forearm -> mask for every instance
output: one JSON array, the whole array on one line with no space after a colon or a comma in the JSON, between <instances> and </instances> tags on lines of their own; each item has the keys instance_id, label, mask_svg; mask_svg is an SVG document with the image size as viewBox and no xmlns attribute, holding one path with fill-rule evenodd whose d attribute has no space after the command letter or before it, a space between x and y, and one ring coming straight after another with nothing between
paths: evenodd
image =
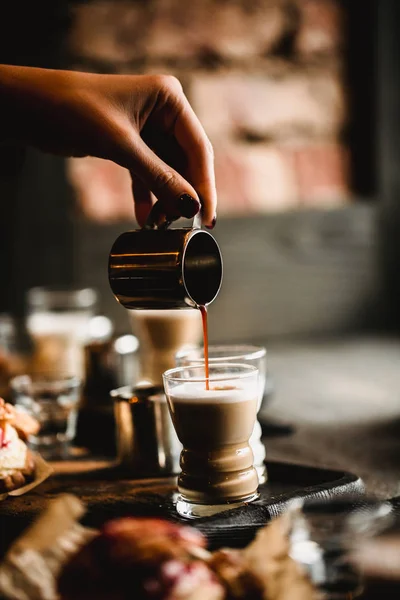
<instances>
[{"instance_id":1,"label":"forearm","mask_svg":"<svg viewBox=\"0 0 400 600\"><path fill-rule=\"evenodd\" d=\"M0 143L36 144L41 137L41 132L48 127L49 113L59 101L61 88L67 84L64 72L27 67L0 65Z\"/></svg>"}]
</instances>

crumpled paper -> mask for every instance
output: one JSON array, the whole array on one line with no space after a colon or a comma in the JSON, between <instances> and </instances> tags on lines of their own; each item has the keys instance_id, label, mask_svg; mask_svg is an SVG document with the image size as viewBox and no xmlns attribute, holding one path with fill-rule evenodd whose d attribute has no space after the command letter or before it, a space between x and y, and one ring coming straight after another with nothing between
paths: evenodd
<instances>
[{"instance_id":1,"label":"crumpled paper","mask_svg":"<svg viewBox=\"0 0 400 600\"><path fill-rule=\"evenodd\" d=\"M58 574L68 558L77 552L80 548L96 535L97 531L81 526L78 521L85 512L85 508L79 499L72 495L65 494L51 501L43 513L10 548L0 566L0 596L9 600L57 600L56 582Z\"/></svg>"},{"instance_id":2,"label":"crumpled paper","mask_svg":"<svg viewBox=\"0 0 400 600\"><path fill-rule=\"evenodd\" d=\"M244 551L245 558L252 571L262 581L265 592L265 597L271 600L316 600L322 596L316 589L301 565L290 557L290 544L289 535L294 517L299 509L295 505L281 516L271 522L268 526L261 529L257 534L254 540Z\"/></svg>"},{"instance_id":3,"label":"crumpled paper","mask_svg":"<svg viewBox=\"0 0 400 600\"><path fill-rule=\"evenodd\" d=\"M290 557L290 533L293 521L298 511L298 506L292 506L288 511L259 530L254 540L243 550L222 549L214 553L211 562L219 576L226 582L230 598L244 600L248 598L261 598L265 600L319 600L321 594L314 586L302 566Z\"/></svg>"},{"instance_id":4,"label":"crumpled paper","mask_svg":"<svg viewBox=\"0 0 400 600\"><path fill-rule=\"evenodd\" d=\"M11 491L0 494L0 501L5 500L9 496L20 496L26 493L39 485L44 481L52 474L53 470L51 466L44 460L40 454L32 452L34 458L35 466L34 478L24 485L18 488Z\"/></svg>"}]
</instances>

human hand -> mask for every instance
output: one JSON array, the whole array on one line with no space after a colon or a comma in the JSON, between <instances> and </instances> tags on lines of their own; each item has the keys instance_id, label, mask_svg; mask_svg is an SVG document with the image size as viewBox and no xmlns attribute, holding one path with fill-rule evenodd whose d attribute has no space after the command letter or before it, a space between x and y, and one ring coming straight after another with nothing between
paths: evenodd
<instances>
[{"instance_id":1,"label":"human hand","mask_svg":"<svg viewBox=\"0 0 400 600\"><path fill-rule=\"evenodd\" d=\"M140 225L144 226L151 210L151 220L157 224L184 216L191 219L202 207L202 220L205 226L213 227L215 223L216 197L212 147L202 127L183 92L179 81L172 76L156 75L102 75L68 71L57 71L33 68L0 66L0 139L33 145L44 151L73 157L92 156L111 160L131 171L136 216ZM158 201L152 210L155 197Z\"/></svg>"}]
</instances>

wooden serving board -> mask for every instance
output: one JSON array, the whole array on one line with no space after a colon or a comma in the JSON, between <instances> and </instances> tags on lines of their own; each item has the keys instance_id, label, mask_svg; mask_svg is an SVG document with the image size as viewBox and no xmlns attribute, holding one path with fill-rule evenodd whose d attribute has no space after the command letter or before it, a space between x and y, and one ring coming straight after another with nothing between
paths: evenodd
<instances>
[{"instance_id":1,"label":"wooden serving board","mask_svg":"<svg viewBox=\"0 0 400 600\"><path fill-rule=\"evenodd\" d=\"M129 515L165 518L197 527L208 536L211 549L222 546L242 547L254 537L256 530L284 510L288 502L295 497L322 499L328 500L342 495L359 495L363 493L363 483L359 478L349 473L285 463L267 463L269 481L260 488L260 498L252 504L207 518L191 521L181 519L175 512L174 499L177 478L171 477L152 479L128 479L112 462L78 459L53 464L54 474L39 487L20 497L10 497L0 503L0 549L1 555L23 529L40 513L46 501L62 493L70 493L79 497L89 508L82 522L95 527L112 518Z\"/></svg>"}]
</instances>

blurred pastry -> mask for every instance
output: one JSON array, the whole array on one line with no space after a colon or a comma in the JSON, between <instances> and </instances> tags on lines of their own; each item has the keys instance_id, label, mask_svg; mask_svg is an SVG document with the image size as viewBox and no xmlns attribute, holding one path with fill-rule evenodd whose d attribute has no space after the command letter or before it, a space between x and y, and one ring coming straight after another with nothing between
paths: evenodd
<instances>
[{"instance_id":1,"label":"blurred pastry","mask_svg":"<svg viewBox=\"0 0 400 600\"><path fill-rule=\"evenodd\" d=\"M156 519L144 519L122 518L107 523L96 537L70 560L59 577L58 586L61 600L122 600L130 598L137 600L222 600L226 597L224 588L205 562L201 560L201 556L209 556L205 548L205 537L195 529Z\"/></svg>"},{"instance_id":2,"label":"blurred pastry","mask_svg":"<svg viewBox=\"0 0 400 600\"><path fill-rule=\"evenodd\" d=\"M16 411L11 405L7 404L0 397L0 493L9 492L24 485L33 478L35 469L34 457L24 442L19 436L17 430L14 425L16 418Z\"/></svg>"},{"instance_id":3,"label":"blurred pastry","mask_svg":"<svg viewBox=\"0 0 400 600\"><path fill-rule=\"evenodd\" d=\"M319 596L306 574L289 555L289 522L285 517L281 517L262 529L251 544L243 550L223 549L211 554L205 548L205 537L195 529L161 520L125 518L112 521L105 525L99 534L77 553L63 569L58 581L58 589L61 600L163 600L316 600Z\"/></svg>"},{"instance_id":4,"label":"blurred pastry","mask_svg":"<svg viewBox=\"0 0 400 600\"><path fill-rule=\"evenodd\" d=\"M7 409L12 416L12 425L16 430L19 436L22 440L27 441L30 435L35 435L40 431L40 425L39 421L27 413L20 411L10 404L6 404Z\"/></svg>"}]
</instances>

